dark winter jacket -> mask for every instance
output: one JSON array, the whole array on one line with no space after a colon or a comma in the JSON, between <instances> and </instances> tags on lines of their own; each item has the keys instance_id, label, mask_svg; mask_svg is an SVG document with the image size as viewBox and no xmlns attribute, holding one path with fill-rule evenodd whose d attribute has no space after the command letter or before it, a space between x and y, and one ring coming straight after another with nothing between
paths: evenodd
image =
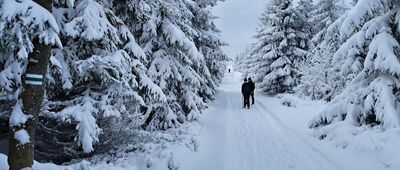
<instances>
[{"instance_id":1,"label":"dark winter jacket","mask_svg":"<svg viewBox=\"0 0 400 170\"><path fill-rule=\"evenodd\" d=\"M249 82L251 89L252 94L253 93L255 89L255 83L252 81Z\"/></svg>"},{"instance_id":2,"label":"dark winter jacket","mask_svg":"<svg viewBox=\"0 0 400 170\"><path fill-rule=\"evenodd\" d=\"M250 83L243 83L242 85L242 89L241 90L243 95L250 95L252 91L252 88Z\"/></svg>"}]
</instances>

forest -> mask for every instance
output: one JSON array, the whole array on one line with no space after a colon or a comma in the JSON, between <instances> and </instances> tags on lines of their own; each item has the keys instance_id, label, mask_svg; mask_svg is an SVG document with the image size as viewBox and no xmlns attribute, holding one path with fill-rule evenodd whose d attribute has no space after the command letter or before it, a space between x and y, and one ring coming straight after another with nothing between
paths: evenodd
<instances>
[{"instance_id":1,"label":"forest","mask_svg":"<svg viewBox=\"0 0 400 170\"><path fill-rule=\"evenodd\" d=\"M375 169L400 167L389 155L396 155L400 131L400 0L268 0L258 22L252 41L245 50L239 49L236 56L229 56L223 49L230 44L225 41L222 32L215 23L218 18L212 8L235 0L0 0L0 165L0 170L7 169L17 170L26 168L43 169L242 169ZM256 103L249 111L241 109L242 93L239 89L244 77L251 77L255 84ZM373 156L357 161L361 164L353 167L335 156L351 153L342 159L361 155L364 151ZM195 154L205 157L193 159L217 164L209 167L190 163L189 158ZM289 149L297 143L303 147L303 153ZM372 166L360 163L365 160L383 162ZM219 154L210 154L217 148L226 148ZM267 157L274 154L280 155L279 161ZM300 161L311 155L315 162ZM335 147L345 150L328 152ZM316 152L316 146L323 146L321 151ZM271 143L283 143L275 148ZM250 157L258 157L260 161L253 161ZM212 156L225 158L212 160ZM185 151L178 146L188 149L189 153ZM264 161L269 164L258 164Z\"/></svg>"}]
</instances>

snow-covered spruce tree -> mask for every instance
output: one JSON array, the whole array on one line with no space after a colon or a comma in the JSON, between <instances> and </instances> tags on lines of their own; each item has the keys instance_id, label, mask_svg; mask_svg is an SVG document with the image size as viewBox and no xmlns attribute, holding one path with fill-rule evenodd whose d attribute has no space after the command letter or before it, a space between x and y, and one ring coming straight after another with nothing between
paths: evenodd
<instances>
[{"instance_id":1,"label":"snow-covered spruce tree","mask_svg":"<svg viewBox=\"0 0 400 170\"><path fill-rule=\"evenodd\" d=\"M235 70L239 70L241 71L243 76L247 77L252 76L252 75L248 73L249 69L247 69L247 66L250 65L250 58L251 46L247 46L245 50L241 52L239 52L236 56L234 60L234 64Z\"/></svg>"},{"instance_id":2,"label":"snow-covered spruce tree","mask_svg":"<svg viewBox=\"0 0 400 170\"><path fill-rule=\"evenodd\" d=\"M339 16L339 12L341 12L340 7L336 4L338 0L322 0L316 3L314 8L310 13L310 17L308 21L312 26L312 31L313 37L312 42L317 45L321 43L324 39L328 28Z\"/></svg>"},{"instance_id":3,"label":"snow-covered spruce tree","mask_svg":"<svg viewBox=\"0 0 400 170\"><path fill-rule=\"evenodd\" d=\"M227 55L222 51L221 47L228 45L225 41L223 41L220 35L220 31L215 25L213 21L217 18L212 14L210 7L214 7L219 0L203 0L201 1L197 1L199 8L194 12L194 19L193 24L199 35L194 39L196 45L205 58L207 68L209 68L211 74L214 80L218 83L221 81L226 70L226 64L229 59Z\"/></svg>"},{"instance_id":4,"label":"snow-covered spruce tree","mask_svg":"<svg viewBox=\"0 0 400 170\"><path fill-rule=\"evenodd\" d=\"M221 47L227 45L220 35L220 31L214 23L215 16L212 14L212 10L211 8L215 6L219 0L200 0L193 3L190 1L184 1L187 7L193 15L190 26L197 32L193 33L185 26L182 28L186 35L189 35L200 53L203 57L195 63L192 63L191 67L201 76L200 87L196 87L197 95L205 102L209 102L214 96L216 87L221 81L226 70L226 65L229 59L227 55L223 52ZM192 103L192 108L189 108L189 111L194 110L194 112L189 120L192 119L196 120L199 115L199 111L196 110Z\"/></svg>"},{"instance_id":5,"label":"snow-covered spruce tree","mask_svg":"<svg viewBox=\"0 0 400 170\"><path fill-rule=\"evenodd\" d=\"M199 90L201 86L200 82L202 81L200 76L191 66L196 63L200 63L204 58L195 45L191 36L195 32L191 31L191 26L186 24L191 22L192 14L190 10L186 8L183 1L162 1L160 6L154 8L152 15L159 16L150 18L150 22L153 22L159 28L151 28L151 25L145 25L152 30L162 33L159 35L155 34L150 37L142 37L141 40L145 40L147 45L148 43L157 44L151 48L145 48L150 54L151 52L148 74L164 91L168 97L168 102L170 110L168 114L172 116L181 123L187 120L197 119L200 109L205 107L205 103L198 94ZM186 29L191 32L185 32Z\"/></svg>"},{"instance_id":6,"label":"snow-covered spruce tree","mask_svg":"<svg viewBox=\"0 0 400 170\"><path fill-rule=\"evenodd\" d=\"M205 58L199 62L201 63L194 63L192 66L200 75L203 79L200 94L202 98L207 100L212 98L212 96L215 92L216 85L221 81L223 76L226 69L226 64L228 60L227 55L223 53L221 47L227 45L222 39L220 35L220 31L216 27L213 21L216 17L214 17L211 11L210 7L214 7L217 3L218 0L201 0L194 3L188 1L184 1L193 15L191 27L197 32L191 35L195 44L199 51ZM187 34L190 34L190 31L186 30Z\"/></svg>"},{"instance_id":7,"label":"snow-covered spruce tree","mask_svg":"<svg viewBox=\"0 0 400 170\"><path fill-rule=\"evenodd\" d=\"M137 77L140 89L139 92L143 99L146 104L144 115L144 120L141 125L144 128L151 129L172 127L172 123L173 124L177 122L175 118L169 114L171 110L168 105L166 95L159 85L158 85L149 77L147 72L149 63L149 53L144 51L140 45L140 41L135 48L127 49L128 53L134 53L135 49L140 49L141 53L135 55L140 57L137 59L143 63L143 69L139 73ZM152 9L148 2L152 3L152 1L145 1L131 0L127 1L116 0L112 1L112 9L116 14L127 26L128 30L132 32L132 38L139 40L144 31L144 25L147 23L148 19L152 14ZM156 126L148 126L152 121ZM170 121L164 121L166 120L172 120Z\"/></svg>"},{"instance_id":8,"label":"snow-covered spruce tree","mask_svg":"<svg viewBox=\"0 0 400 170\"><path fill-rule=\"evenodd\" d=\"M158 15L161 11L161 9L166 2L152 1L140 1L136 0L124 1L119 1L117 0L113 2L113 7L117 14L129 27L136 39L139 40L139 45L143 47L145 56L142 60L147 68L146 75L149 75L150 80L156 84L156 86L160 87L162 92L165 96L173 96L171 91L176 89L171 86L167 87L164 77L156 81L154 74L158 71L148 71L153 59L153 56L164 55L166 54L162 52L157 53L152 50L154 45L158 47L160 43L165 43L165 39L157 34L160 27L157 23L160 19ZM175 114L171 107L172 104L177 104L169 98L162 102L156 102L150 95L142 94L149 96L145 98L145 103L152 103L149 112L145 115L146 119L142 127L149 129L165 129L171 127L173 127L179 123ZM173 78L177 78L172 74L177 73L177 68L173 68L175 72L170 71L172 70L169 64L173 64L175 63L166 60L159 62L167 67L159 67L160 76L170 77L170 82L179 83L173 80ZM177 10L180 10L178 6Z\"/></svg>"},{"instance_id":9,"label":"snow-covered spruce tree","mask_svg":"<svg viewBox=\"0 0 400 170\"><path fill-rule=\"evenodd\" d=\"M147 106L138 92L146 89L143 84L150 85L151 81L140 79L142 83L138 82L139 78L143 78L145 67L139 59L143 57L144 53L140 48L126 25L105 5L93 0L79 0L73 5L57 4L53 13L61 29L60 36L65 48L57 48L52 50L53 54L47 84L48 91L46 104L41 124L43 128L38 138L42 140L37 146L37 154L45 159L50 159L62 162L66 159L80 157L88 153L103 153L113 148L120 139L120 135L124 130L140 126L144 120L141 113L145 111ZM154 98L166 98L151 90Z\"/></svg>"},{"instance_id":10,"label":"snow-covered spruce tree","mask_svg":"<svg viewBox=\"0 0 400 170\"><path fill-rule=\"evenodd\" d=\"M45 92L43 82L46 75L52 45L62 46L58 36L59 28L54 18L50 12L52 8L52 1L33 1L29 0L23 1L5 0L0 2L0 66L0 85L1 89L0 96L0 101L14 105L9 120L9 147L8 162L11 170L31 168L33 164L34 139L38 120L38 115L40 111Z\"/></svg>"},{"instance_id":11,"label":"snow-covered spruce tree","mask_svg":"<svg viewBox=\"0 0 400 170\"><path fill-rule=\"evenodd\" d=\"M399 77L400 73L399 50L400 46L398 37L399 33L399 17L400 6L399 1L385 0L378 0L374 1L358 1L356 5L350 11L340 27L340 31L342 38L347 40L341 46L338 53L347 51L347 58L362 55L364 63L356 68L361 67L362 69L340 95L334 98L328 107L311 121L309 127L316 129L316 134L321 137L333 138L332 131L341 126L360 126L364 125L373 126L377 126L383 129L396 128L400 128L399 93L400 84ZM366 51L365 55L360 51ZM358 62L352 62L357 64Z\"/></svg>"},{"instance_id":12,"label":"snow-covered spruce tree","mask_svg":"<svg viewBox=\"0 0 400 170\"><path fill-rule=\"evenodd\" d=\"M298 17L303 18L304 21L300 22L302 23L301 27L304 32L308 34L307 40L312 38L314 34L312 30L313 26L311 22L308 21L313 17L312 10L313 12L315 7L316 8L313 3L313 0L299 0L301 1L297 2L297 7L296 7L299 12L300 15L302 15ZM307 47L311 48L310 45L312 44L307 44ZM306 41L309 43L311 43L311 41Z\"/></svg>"},{"instance_id":13,"label":"snow-covered spruce tree","mask_svg":"<svg viewBox=\"0 0 400 170\"><path fill-rule=\"evenodd\" d=\"M145 63L148 68L147 75L160 87L167 98L167 100L159 111L153 111L148 114L144 126L148 129L164 129L178 125L184 121L197 119L201 109L205 107L205 102L212 92L214 85L207 83L213 83L209 77L213 75L206 65L205 61L207 50L199 51L202 41L207 40L195 41L205 36L201 29L203 28L207 29L206 24L200 22L195 25L196 20L201 19L202 15L196 17L196 13L202 12L203 8L197 2L181 1L142 1L132 0L130 1L114 1L114 7L118 14L129 26L145 52L147 57ZM215 54L220 54L216 51ZM215 45L211 43L208 45Z\"/></svg>"},{"instance_id":14,"label":"snow-covered spruce tree","mask_svg":"<svg viewBox=\"0 0 400 170\"><path fill-rule=\"evenodd\" d=\"M305 59L307 53L308 33L304 32L302 27L306 21L305 19L293 5L291 0L272 0L267 6L261 18L261 23L256 33L256 43L253 44L250 58L251 62L247 67L251 73L255 75L254 79L260 91L273 94L285 92L291 92L297 84L299 80L299 75L295 64Z\"/></svg>"},{"instance_id":15,"label":"snow-covered spruce tree","mask_svg":"<svg viewBox=\"0 0 400 170\"><path fill-rule=\"evenodd\" d=\"M311 31L314 36L311 41L313 49L309 53L305 61L301 67L302 76L300 84L296 88L297 93L302 96L309 96L313 99L323 99L329 101L342 90L346 81L340 73L340 61L333 61L333 55L338 50L340 42L341 42L338 30L345 17L346 9L341 6L337 5L337 0L322 0L317 3L314 9L311 13L311 17L308 22L313 26ZM340 15L344 16L338 19Z\"/></svg>"}]
</instances>

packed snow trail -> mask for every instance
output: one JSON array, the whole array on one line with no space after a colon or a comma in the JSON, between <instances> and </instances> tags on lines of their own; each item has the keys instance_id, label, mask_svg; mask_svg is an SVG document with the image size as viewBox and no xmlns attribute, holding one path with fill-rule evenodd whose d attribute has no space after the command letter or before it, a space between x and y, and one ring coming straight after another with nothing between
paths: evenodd
<instances>
[{"instance_id":1,"label":"packed snow trail","mask_svg":"<svg viewBox=\"0 0 400 170\"><path fill-rule=\"evenodd\" d=\"M242 109L242 96L240 90L242 81L239 73L234 73L226 77L218 92L213 108L209 109L200 121L203 127L203 134L199 138L199 147L197 152L192 156L184 154L179 151L175 152L176 159L179 160L180 168L184 170L205 170L251 170L274 169L327 169L326 167L333 169L343 169L315 148L314 148L293 131L285 126L268 108L268 103L259 102L259 100L263 100L261 95L256 95L256 102L251 109Z\"/></svg>"}]
</instances>

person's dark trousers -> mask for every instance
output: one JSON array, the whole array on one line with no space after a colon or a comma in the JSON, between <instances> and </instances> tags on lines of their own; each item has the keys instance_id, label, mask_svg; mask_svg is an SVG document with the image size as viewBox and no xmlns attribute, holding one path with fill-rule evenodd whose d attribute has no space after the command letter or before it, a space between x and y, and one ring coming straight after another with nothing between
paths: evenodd
<instances>
[{"instance_id":1,"label":"person's dark trousers","mask_svg":"<svg viewBox=\"0 0 400 170\"><path fill-rule=\"evenodd\" d=\"M244 99L244 106L242 107L247 108L245 107L250 108L250 94L245 94L243 95Z\"/></svg>"},{"instance_id":2,"label":"person's dark trousers","mask_svg":"<svg viewBox=\"0 0 400 170\"><path fill-rule=\"evenodd\" d=\"M255 102L254 97L254 92L253 92L249 95L251 96L252 104L256 103Z\"/></svg>"}]
</instances>

